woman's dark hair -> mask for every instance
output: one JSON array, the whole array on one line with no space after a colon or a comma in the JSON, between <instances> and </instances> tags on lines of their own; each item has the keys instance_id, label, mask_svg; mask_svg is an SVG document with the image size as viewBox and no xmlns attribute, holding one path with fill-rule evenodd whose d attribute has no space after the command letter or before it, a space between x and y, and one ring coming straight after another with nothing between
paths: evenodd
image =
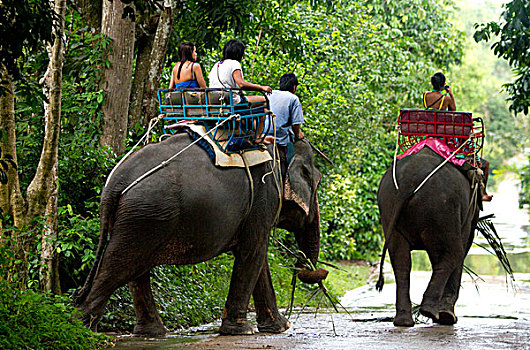
<instances>
[{"instance_id":1,"label":"woman's dark hair","mask_svg":"<svg viewBox=\"0 0 530 350\"><path fill-rule=\"evenodd\" d=\"M180 73L184 62L189 61L194 61L193 56L193 52L195 48L195 44L192 42L184 42L179 45L178 53L180 62L180 65L177 74L177 79L180 79Z\"/></svg>"},{"instance_id":2,"label":"woman's dark hair","mask_svg":"<svg viewBox=\"0 0 530 350\"><path fill-rule=\"evenodd\" d=\"M434 89L434 90L438 90L440 91L444 89L446 79L443 73L439 72L436 72L431 78L431 82Z\"/></svg>"},{"instance_id":3,"label":"woman's dark hair","mask_svg":"<svg viewBox=\"0 0 530 350\"><path fill-rule=\"evenodd\" d=\"M245 48L245 47L244 43L238 40L229 40L225 45L223 51L223 56L222 60L228 59L232 59L240 62L242 59L244 54Z\"/></svg>"},{"instance_id":4,"label":"woman's dark hair","mask_svg":"<svg viewBox=\"0 0 530 350\"><path fill-rule=\"evenodd\" d=\"M286 73L288 74L284 74L280 79L280 82L279 87L281 91L288 91L293 92L294 87L298 85L298 80L295 74L293 73Z\"/></svg>"}]
</instances>

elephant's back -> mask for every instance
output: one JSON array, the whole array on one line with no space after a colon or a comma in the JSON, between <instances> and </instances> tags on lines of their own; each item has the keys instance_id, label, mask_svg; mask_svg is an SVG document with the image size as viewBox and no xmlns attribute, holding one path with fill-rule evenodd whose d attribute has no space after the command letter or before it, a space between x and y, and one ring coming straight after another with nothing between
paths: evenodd
<instances>
[{"instance_id":1,"label":"elephant's back","mask_svg":"<svg viewBox=\"0 0 530 350\"><path fill-rule=\"evenodd\" d=\"M378 202L381 214L382 220L390 222L390 218L386 218L397 214L394 208L400 208L401 216L408 215L415 220L446 220L448 216L457 215L469 202L471 192L470 183L461 171L449 162L438 169L436 168L445 160L429 149L425 148L416 154L408 156L397 162L395 170L396 182L393 177L394 168L390 167L384 175L381 181L378 193ZM396 183L400 188L396 190Z\"/></svg>"},{"instance_id":2,"label":"elephant's back","mask_svg":"<svg viewBox=\"0 0 530 350\"><path fill-rule=\"evenodd\" d=\"M102 196L102 202L114 206L115 220L114 230L147 235L154 240L166 240L170 237L178 237L178 241L171 240L170 246L190 246L199 237L204 237L204 247L211 243L206 234L222 236L226 232L235 233L248 206L249 196L249 187L245 169L226 169L216 167L203 149L196 145L186 148L192 142L186 134L172 136L163 142L147 146L136 152L116 170ZM165 166L160 165L174 157ZM227 237L225 244L233 238ZM156 171L150 172L160 166Z\"/></svg>"}]
</instances>

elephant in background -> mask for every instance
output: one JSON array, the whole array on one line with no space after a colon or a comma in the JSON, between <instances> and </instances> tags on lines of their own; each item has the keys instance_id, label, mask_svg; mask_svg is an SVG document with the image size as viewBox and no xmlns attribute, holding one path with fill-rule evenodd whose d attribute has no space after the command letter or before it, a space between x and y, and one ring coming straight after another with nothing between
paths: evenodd
<instances>
[{"instance_id":1,"label":"elephant in background","mask_svg":"<svg viewBox=\"0 0 530 350\"><path fill-rule=\"evenodd\" d=\"M271 162L250 167L253 181L253 201L249 177L245 168L222 168L214 166L204 150L194 145L163 167L135 185L122 195L122 191L142 175L188 146L191 142L187 134L177 134L159 143L148 145L136 152L116 169L102 193L100 213L100 238L94 265L83 287L73 295L85 325L95 328L112 293L128 282L133 299L137 321L133 332L139 334L160 335L168 332L158 315L150 284L150 270L157 265L168 264L179 265L203 262L230 250L235 257L230 285L220 328L222 334L253 334L253 328L246 319L250 295L254 298L259 332L282 332L289 328L289 322L278 310L267 259L267 250L270 232L276 218L280 204L279 191L274 176L279 177L279 168L275 168L275 175L263 176L271 171ZM280 214L280 222L288 223L288 229L294 232L300 248L315 264L318 258L320 237L317 189L321 175L313 162L312 148L305 140L295 143L296 155L288 169L294 198L285 202Z\"/></svg>"},{"instance_id":2,"label":"elephant in background","mask_svg":"<svg viewBox=\"0 0 530 350\"><path fill-rule=\"evenodd\" d=\"M378 192L378 202L385 239L379 280L376 286L379 291L383 286L383 265L385 253L388 248L397 286L396 297L396 314L393 325L400 326L414 326L411 310L411 301L409 297L411 261L410 250L426 250L432 266L432 275L420 306L420 313L438 323L448 325L456 323L457 319L454 312L454 306L458 298L464 260L471 246L479 213L480 197L466 176L453 164L447 163L434 173L416 193L413 192L444 159L428 148L424 148L416 154L408 156L397 162L395 172L399 190L394 186L392 167L383 175ZM479 187L475 182L474 187Z\"/></svg>"}]
</instances>

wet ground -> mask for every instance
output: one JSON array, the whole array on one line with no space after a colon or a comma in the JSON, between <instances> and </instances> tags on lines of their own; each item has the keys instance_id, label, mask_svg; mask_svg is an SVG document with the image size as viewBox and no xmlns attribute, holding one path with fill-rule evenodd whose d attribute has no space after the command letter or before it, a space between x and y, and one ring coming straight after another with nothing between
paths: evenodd
<instances>
[{"instance_id":1,"label":"wet ground","mask_svg":"<svg viewBox=\"0 0 530 350\"><path fill-rule=\"evenodd\" d=\"M492 203L486 205L483 216L491 212L496 213L495 224L509 254L509 258L515 273L515 284L507 278L495 258L479 247L473 247L466 261L466 266L480 275L480 280L467 274L463 276L461 293L456 308L458 323L453 326L434 325L426 319L419 319L420 323L411 328L399 328L393 326L395 291L390 264L384 265L389 268L385 273L386 283L382 293L377 293L374 288L375 278L367 285L348 292L341 300L350 313L336 313L329 310L306 310L302 313L294 313L291 319L292 327L284 333L275 335L258 333L254 336L234 337L220 336L216 334L220 324L214 323L157 339L150 339L135 337L120 337L115 349L227 349L426 349L462 350L467 349L530 349L530 237L529 218L527 210L520 210L517 205L517 189L514 180L501 183ZM411 300L418 305L430 277L427 257L422 252L414 253L411 281ZM485 243L483 239L477 237L476 242Z\"/></svg>"}]
</instances>

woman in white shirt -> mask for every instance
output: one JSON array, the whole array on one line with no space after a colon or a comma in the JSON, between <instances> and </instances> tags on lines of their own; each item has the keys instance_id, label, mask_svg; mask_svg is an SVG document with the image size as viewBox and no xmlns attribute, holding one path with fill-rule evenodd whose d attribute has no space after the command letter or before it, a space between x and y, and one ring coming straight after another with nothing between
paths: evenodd
<instances>
[{"instance_id":1,"label":"woman in white shirt","mask_svg":"<svg viewBox=\"0 0 530 350\"><path fill-rule=\"evenodd\" d=\"M230 88L254 91L262 91L266 93L271 93L272 91L271 87L267 86L263 86L251 83L244 80L240 62L244 55L245 46L241 41L235 40L230 40L225 45L223 51L223 58L213 66L209 74L210 88ZM266 101L264 96L246 96L234 93L233 99L235 104L244 103L247 101L250 103L257 103Z\"/></svg>"}]
</instances>

